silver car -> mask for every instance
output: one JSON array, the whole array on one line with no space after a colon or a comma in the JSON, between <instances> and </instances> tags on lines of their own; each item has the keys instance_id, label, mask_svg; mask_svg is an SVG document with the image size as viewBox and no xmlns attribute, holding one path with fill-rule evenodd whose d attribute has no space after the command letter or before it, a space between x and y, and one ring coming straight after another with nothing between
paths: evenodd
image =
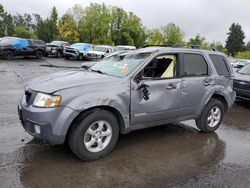
<instances>
[{"instance_id":1,"label":"silver car","mask_svg":"<svg viewBox=\"0 0 250 188\"><path fill-rule=\"evenodd\" d=\"M98 62L87 71L83 70L62 72L38 78L30 82L27 86L18 108L19 115L24 129L36 138L47 141L51 144L62 144L67 141L71 149L76 156L83 160L96 160L109 154L116 144L119 134L125 134L135 130L192 119L196 120L198 129L207 133L214 132L220 125L225 112L233 105L236 95L232 88L234 74L226 56L219 52L193 49L158 47L148 47L137 50L130 51L120 56L114 56Z\"/></svg>"}]
</instances>

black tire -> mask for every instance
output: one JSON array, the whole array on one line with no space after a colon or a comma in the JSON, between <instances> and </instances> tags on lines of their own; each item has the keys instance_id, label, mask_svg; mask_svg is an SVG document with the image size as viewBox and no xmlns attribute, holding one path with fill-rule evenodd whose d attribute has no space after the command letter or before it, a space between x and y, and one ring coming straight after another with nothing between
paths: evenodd
<instances>
[{"instance_id":1,"label":"black tire","mask_svg":"<svg viewBox=\"0 0 250 188\"><path fill-rule=\"evenodd\" d=\"M40 51L37 51L35 55L37 59L41 59L43 55L43 52L39 50Z\"/></svg>"},{"instance_id":2,"label":"black tire","mask_svg":"<svg viewBox=\"0 0 250 188\"><path fill-rule=\"evenodd\" d=\"M65 59L68 60L69 58L69 56L65 55Z\"/></svg>"},{"instance_id":3,"label":"black tire","mask_svg":"<svg viewBox=\"0 0 250 188\"><path fill-rule=\"evenodd\" d=\"M197 120L196 118L196 124L198 128L199 128L201 132L208 133L214 132L220 125L222 121L224 116L225 108L222 102L216 99L212 98L207 104L203 110L201 114ZM214 126L210 126L209 123L208 117L210 116L212 109L216 109L217 107L220 111L220 116L218 122Z\"/></svg>"},{"instance_id":4,"label":"black tire","mask_svg":"<svg viewBox=\"0 0 250 188\"><path fill-rule=\"evenodd\" d=\"M69 141L69 146L74 154L81 160L90 161L99 159L105 156L110 153L116 144L119 134L119 125L117 120L114 115L110 112L105 110L97 110L87 115L82 115L76 123L75 123L70 131L69 136L68 143ZM108 122L111 128L112 128L110 141L108 143L105 148L104 147L101 151L95 152L89 151L85 145L85 141L87 133L86 133L89 128L99 121L103 121ZM90 135L91 139L95 137ZM107 139L103 137L102 139ZM97 142L94 143L97 144Z\"/></svg>"},{"instance_id":5,"label":"black tire","mask_svg":"<svg viewBox=\"0 0 250 188\"><path fill-rule=\"evenodd\" d=\"M62 53L59 49L56 54L57 59L58 58L61 58L63 54Z\"/></svg>"},{"instance_id":6,"label":"black tire","mask_svg":"<svg viewBox=\"0 0 250 188\"><path fill-rule=\"evenodd\" d=\"M101 58L102 59L106 56L102 55Z\"/></svg>"},{"instance_id":7,"label":"black tire","mask_svg":"<svg viewBox=\"0 0 250 188\"><path fill-rule=\"evenodd\" d=\"M79 54L78 59L78 60L82 61L83 59L83 54Z\"/></svg>"},{"instance_id":8,"label":"black tire","mask_svg":"<svg viewBox=\"0 0 250 188\"><path fill-rule=\"evenodd\" d=\"M4 54L4 58L8 59L9 60L10 60L14 58L14 52L10 50L7 50Z\"/></svg>"}]
</instances>

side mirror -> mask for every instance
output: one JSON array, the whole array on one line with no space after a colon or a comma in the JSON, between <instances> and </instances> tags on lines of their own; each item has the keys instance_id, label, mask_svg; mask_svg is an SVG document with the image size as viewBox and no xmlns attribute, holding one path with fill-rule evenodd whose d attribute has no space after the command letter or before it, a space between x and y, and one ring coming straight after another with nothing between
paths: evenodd
<instances>
[{"instance_id":1,"label":"side mirror","mask_svg":"<svg viewBox=\"0 0 250 188\"><path fill-rule=\"evenodd\" d=\"M140 73L136 75L134 79L134 80L138 85L141 81L142 77L141 73Z\"/></svg>"}]
</instances>

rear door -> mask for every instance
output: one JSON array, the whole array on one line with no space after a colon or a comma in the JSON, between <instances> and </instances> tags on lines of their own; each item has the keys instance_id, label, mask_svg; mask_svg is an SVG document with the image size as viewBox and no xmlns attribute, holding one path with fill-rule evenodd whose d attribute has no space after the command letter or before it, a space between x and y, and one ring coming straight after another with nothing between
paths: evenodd
<instances>
[{"instance_id":1,"label":"rear door","mask_svg":"<svg viewBox=\"0 0 250 188\"><path fill-rule=\"evenodd\" d=\"M210 68L208 63L203 54L197 53L182 53L180 56L180 75L182 79L181 82L181 97L180 112L181 112L183 116L187 116L192 115L197 111L201 104L205 102L210 92L210 90L214 82L214 78L210 76Z\"/></svg>"}]
</instances>

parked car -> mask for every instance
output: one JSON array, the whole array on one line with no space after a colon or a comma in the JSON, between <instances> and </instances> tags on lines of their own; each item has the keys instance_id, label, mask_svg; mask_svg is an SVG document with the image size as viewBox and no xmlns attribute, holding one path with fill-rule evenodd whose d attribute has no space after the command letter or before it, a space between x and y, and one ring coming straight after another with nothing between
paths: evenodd
<instances>
[{"instance_id":1,"label":"parked car","mask_svg":"<svg viewBox=\"0 0 250 188\"><path fill-rule=\"evenodd\" d=\"M239 99L250 100L250 64L248 64L242 68L241 69L236 71L235 76L234 82L233 84L233 88L236 92L238 100Z\"/></svg>"},{"instance_id":2,"label":"parked car","mask_svg":"<svg viewBox=\"0 0 250 188\"><path fill-rule=\"evenodd\" d=\"M232 66L235 68L241 68L250 63L250 61L248 60L237 60L231 64L233 65Z\"/></svg>"},{"instance_id":3,"label":"parked car","mask_svg":"<svg viewBox=\"0 0 250 188\"><path fill-rule=\"evenodd\" d=\"M0 56L2 56L7 59L11 59L15 57L16 56L34 56L38 59L41 59L42 57L45 53L46 46L45 42L41 40L27 39L20 38L14 37L4 37L0 42Z\"/></svg>"},{"instance_id":4,"label":"parked car","mask_svg":"<svg viewBox=\"0 0 250 188\"><path fill-rule=\"evenodd\" d=\"M82 59L86 58L86 53L91 50L92 50L92 46L91 44L83 43L76 43L69 46L70 47L65 47L64 51L64 55L66 59L69 59L71 57L77 58L79 60L84 60Z\"/></svg>"},{"instance_id":5,"label":"parked car","mask_svg":"<svg viewBox=\"0 0 250 188\"><path fill-rule=\"evenodd\" d=\"M54 41L52 42L47 44L46 47L46 56L51 55L53 55L57 57L62 57L63 55L64 48L67 46L69 46L69 43L64 41Z\"/></svg>"},{"instance_id":6,"label":"parked car","mask_svg":"<svg viewBox=\"0 0 250 188\"><path fill-rule=\"evenodd\" d=\"M106 59L117 58L118 56L122 56L121 55L126 53L127 51L128 53L128 50L125 50L121 51L117 51L110 54L104 57L104 59L108 60ZM96 64L97 61L92 61L90 62L85 62L81 64L81 68L89 69L90 68L95 64Z\"/></svg>"},{"instance_id":7,"label":"parked car","mask_svg":"<svg viewBox=\"0 0 250 188\"><path fill-rule=\"evenodd\" d=\"M122 45L118 45L115 49L115 51L126 50L134 50L137 48L134 46Z\"/></svg>"},{"instance_id":8,"label":"parked car","mask_svg":"<svg viewBox=\"0 0 250 188\"><path fill-rule=\"evenodd\" d=\"M106 56L112 53L113 51L114 53L114 48L112 46L102 45L98 45L94 47L93 50L88 51L87 54L87 59L91 60L96 59L102 59Z\"/></svg>"},{"instance_id":9,"label":"parked car","mask_svg":"<svg viewBox=\"0 0 250 188\"><path fill-rule=\"evenodd\" d=\"M155 47L149 47L127 52L122 58L103 59L86 71L81 70L61 72L38 78L28 83L18 108L19 116L25 130L36 138L47 141L51 144L62 144L66 141L75 155L83 160L95 160L103 157L110 153L116 144L119 134L124 134L139 129L192 119L196 119L196 124L200 131L207 133L213 132L220 126L225 112L233 105L236 95L232 88L233 71L226 56L219 52L194 49Z\"/></svg>"}]
</instances>

